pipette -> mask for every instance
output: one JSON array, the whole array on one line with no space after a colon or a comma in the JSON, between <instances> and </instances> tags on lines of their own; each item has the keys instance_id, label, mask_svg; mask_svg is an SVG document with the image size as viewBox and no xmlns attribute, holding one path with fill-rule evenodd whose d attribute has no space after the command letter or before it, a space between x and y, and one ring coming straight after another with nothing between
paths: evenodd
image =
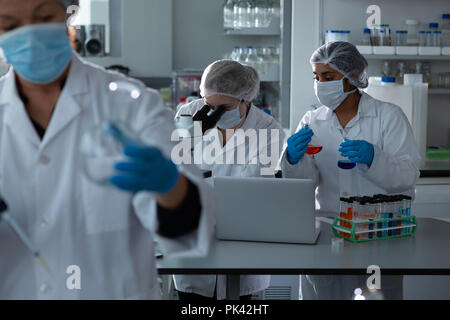
<instances>
[{"instance_id":1,"label":"pipette","mask_svg":"<svg viewBox=\"0 0 450 320\"><path fill-rule=\"evenodd\" d=\"M10 226L17 236L22 242L30 252L38 261L45 270L51 275L51 270L46 262L41 256L39 252L33 245L30 240L14 219L6 212L7 206L4 201L0 199L0 217Z\"/></svg>"}]
</instances>

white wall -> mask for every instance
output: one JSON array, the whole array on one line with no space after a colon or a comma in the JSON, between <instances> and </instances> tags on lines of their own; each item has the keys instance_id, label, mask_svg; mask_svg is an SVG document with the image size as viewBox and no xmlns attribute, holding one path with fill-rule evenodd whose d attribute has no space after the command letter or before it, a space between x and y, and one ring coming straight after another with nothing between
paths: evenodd
<instances>
[{"instance_id":1,"label":"white wall","mask_svg":"<svg viewBox=\"0 0 450 320\"><path fill-rule=\"evenodd\" d=\"M318 103L313 90L313 79L312 70L309 61L311 55L319 45L318 36L318 14L319 10L318 1L302 0L294 0L292 12L292 46L291 91L291 104L290 123L291 131L295 130L301 118L307 111L311 109L311 105Z\"/></svg>"},{"instance_id":2,"label":"white wall","mask_svg":"<svg viewBox=\"0 0 450 320\"><path fill-rule=\"evenodd\" d=\"M172 0L122 0L122 9L121 18L123 28L121 38L121 57L93 58L89 60L104 66L115 64L120 64L129 67L133 76L142 77L172 77L172 54L173 50L172 45Z\"/></svg>"}]
</instances>

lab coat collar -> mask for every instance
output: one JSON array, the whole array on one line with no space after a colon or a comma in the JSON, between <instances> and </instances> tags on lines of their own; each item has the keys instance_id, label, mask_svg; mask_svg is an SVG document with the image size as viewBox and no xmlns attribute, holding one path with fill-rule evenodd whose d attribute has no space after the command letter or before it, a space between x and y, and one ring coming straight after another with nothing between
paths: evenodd
<instances>
[{"instance_id":1,"label":"lab coat collar","mask_svg":"<svg viewBox=\"0 0 450 320\"><path fill-rule=\"evenodd\" d=\"M70 122L81 112L81 106L75 101L75 96L88 93L88 77L82 62L77 54L74 54L66 83L59 99L53 115L42 141L39 138L20 98L18 94L14 70L11 67L6 75L2 77L3 85L0 91L0 107L5 108L5 124L12 126L30 141L36 148L43 148L52 139Z\"/></svg>"},{"instance_id":2,"label":"lab coat collar","mask_svg":"<svg viewBox=\"0 0 450 320\"><path fill-rule=\"evenodd\" d=\"M78 96L89 92L87 85L88 85L88 77L86 72L86 68L83 68L83 64L78 55L74 54L71 67L63 90L57 104L46 132L42 141L41 147L43 148L60 132L74 119L81 113L83 105L79 104L76 98Z\"/></svg>"},{"instance_id":3,"label":"lab coat collar","mask_svg":"<svg viewBox=\"0 0 450 320\"><path fill-rule=\"evenodd\" d=\"M11 66L8 73L1 78L3 85L0 91L0 107L3 114L3 125L9 126L16 132L20 132L20 135L26 138L31 144L37 148L40 144L40 140L25 110L23 103L18 94L16 83L15 74Z\"/></svg>"}]
</instances>

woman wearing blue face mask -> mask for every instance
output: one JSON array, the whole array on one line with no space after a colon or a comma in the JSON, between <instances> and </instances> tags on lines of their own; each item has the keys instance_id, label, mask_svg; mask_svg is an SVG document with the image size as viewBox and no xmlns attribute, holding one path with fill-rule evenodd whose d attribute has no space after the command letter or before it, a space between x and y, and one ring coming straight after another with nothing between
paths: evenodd
<instances>
[{"instance_id":1,"label":"woman wearing blue face mask","mask_svg":"<svg viewBox=\"0 0 450 320\"><path fill-rule=\"evenodd\" d=\"M307 112L302 119L295 134L288 139L288 145L281 159L281 167L286 178L312 178L317 187L316 196L316 208L320 215L335 217L339 210L340 187L338 161L343 157L356 164L355 170L359 183L359 191L362 195L389 194L397 194L402 193L414 195L415 185L419 177L420 158L411 127L405 115L399 107L373 98L360 89L368 87L367 61L352 44L345 42L332 42L324 45L314 52L310 61L313 69L315 93L322 106L316 110ZM304 299L351 299L355 288L365 286L366 277L353 276L302 276L301 286ZM402 297L402 277L394 277L390 279L383 278L383 292L386 299L398 299ZM322 151L312 157L305 154L308 144L323 146Z\"/></svg>"},{"instance_id":2,"label":"woman wearing blue face mask","mask_svg":"<svg viewBox=\"0 0 450 320\"><path fill-rule=\"evenodd\" d=\"M172 112L164 104L158 92L147 88L142 83L86 62L72 51L65 22L67 7L79 3L73 0L0 0L0 47L11 68L0 80L0 184L1 196L8 205L8 212L28 234L30 240L47 262L52 274L48 274L38 266L8 226L0 220L0 299L159 299L160 294L153 246L156 238L165 254L179 256L201 256L206 254L213 231L212 193L198 170L192 167L176 166L169 158L175 144L169 139L175 129ZM109 115L119 107L122 109L132 132L139 132L139 142L132 141L116 130L113 135L124 145L123 163L116 163L114 176L109 178L110 184L98 185L82 174L80 146L84 133L110 119ZM123 83L137 89L140 95L139 99L129 103L112 94L109 88L110 82ZM69 290L67 284L67 267L77 265L80 290Z\"/></svg>"},{"instance_id":3,"label":"woman wearing blue face mask","mask_svg":"<svg viewBox=\"0 0 450 320\"><path fill-rule=\"evenodd\" d=\"M212 171L212 176L224 176L253 177L266 176L273 177L278 160L276 155L272 164L261 163L261 154L271 155L278 154L282 149L285 135L280 125L275 119L258 108L250 102L257 97L260 85L259 76L254 68L229 60L219 60L209 65L205 70L202 77L200 88L202 98L182 106L176 116L194 115L206 105L214 112L222 107L225 111L214 128L205 132L201 148L196 149L204 152L197 157L203 160L199 163L200 169ZM226 279L224 275L178 275L173 278L180 298L185 300L224 299L226 291ZM249 299L251 295L267 288L270 282L270 275L241 275L240 280L240 293L241 299ZM258 136L257 141L251 142L250 138L240 140L237 136L240 128L244 132L254 131ZM260 130L267 132L266 140L259 134ZM212 157L210 146L216 144L215 152ZM241 154L246 156L239 162L235 156ZM272 139L272 131L278 134Z\"/></svg>"}]
</instances>

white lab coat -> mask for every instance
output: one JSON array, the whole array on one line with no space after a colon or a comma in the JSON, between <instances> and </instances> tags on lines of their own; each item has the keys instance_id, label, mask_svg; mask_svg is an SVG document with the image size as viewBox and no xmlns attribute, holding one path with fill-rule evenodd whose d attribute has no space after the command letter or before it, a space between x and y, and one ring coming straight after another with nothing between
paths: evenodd
<instances>
[{"instance_id":1,"label":"white lab coat","mask_svg":"<svg viewBox=\"0 0 450 320\"><path fill-rule=\"evenodd\" d=\"M156 239L165 253L177 256L206 255L214 227L213 204L211 190L204 182L198 170L180 167L180 171L198 187L202 205L201 221L198 229L187 235L174 239L168 239L157 235L156 201L152 193L145 192L134 194L123 192L111 186L100 186L86 179L81 169L80 140L84 133L95 126L94 119L107 120L113 106L118 104L116 96L109 93L108 84L112 81L128 81L140 88L142 95L140 105L128 105L120 100L120 109L130 119L128 123L145 143L160 148L166 156L170 156L172 145L170 137L174 128L172 111L165 107L158 92L147 88L141 83L85 62L75 53L67 80L43 139L39 138L18 95L13 70L0 79L0 162L1 192L9 207L9 212L25 230L48 263L52 271L52 277L34 260L6 223L0 223L0 299L160 299L153 245ZM70 275L65 272L72 265L79 266L81 273L81 290L70 290L65 284Z\"/></svg>"},{"instance_id":2,"label":"white lab coat","mask_svg":"<svg viewBox=\"0 0 450 320\"><path fill-rule=\"evenodd\" d=\"M243 143L234 145L227 143L223 149L217 154L217 158L225 159L223 152L230 152L233 148L236 154L245 151L245 155L249 155L244 164L214 164L210 165L203 162L199 167L204 170L211 170L213 176L237 176L256 177L260 176L262 165L258 162L255 164L250 164L252 158L258 156L257 152L266 152L265 147L269 155L276 148L281 152L285 138L284 132L280 125L269 115L252 105L249 111L247 118L242 127L244 131L248 129L270 129L279 130L279 139L276 141L272 141L269 133L267 141L260 144L256 152L250 151L249 143ZM194 293L209 297L214 296L214 290L217 280L217 299L224 299L226 296L226 279L225 275L174 275L176 289L183 292ZM240 296L249 295L266 289L270 283L270 275L242 275L240 278ZM183 114L188 114L192 115L204 106L204 101L200 99L184 106L177 112L177 116ZM209 136L218 138L218 129L213 129ZM206 148L210 141L214 141L208 138L203 144L203 152L207 152Z\"/></svg>"},{"instance_id":3,"label":"white lab coat","mask_svg":"<svg viewBox=\"0 0 450 320\"><path fill-rule=\"evenodd\" d=\"M330 109L324 106L312 111L307 112L300 122L297 132L307 123L314 133L311 144L324 147L321 152L313 156L305 155L297 165L291 165L286 158L286 149L283 154L280 164L285 178L304 178L313 179L317 187L316 192L316 207L318 215L335 216L339 210L339 170L336 163L340 157L339 146L344 138L355 140L366 140L374 145L374 159L370 168L364 164L357 164L358 177L361 195L386 194L408 194L414 196L416 183L420 175L420 158L410 124L401 109L395 105L377 100L362 91L357 115L348 124L344 130L340 124L335 113ZM310 290L305 289L306 283L302 282L304 299L308 299L320 297L343 299L351 297L354 288L344 289L339 281L333 281L333 276L308 276ZM336 296L320 292L321 288L327 292L336 291ZM332 284L339 286L339 290L332 289ZM316 284L315 291L311 284Z\"/></svg>"}]
</instances>

